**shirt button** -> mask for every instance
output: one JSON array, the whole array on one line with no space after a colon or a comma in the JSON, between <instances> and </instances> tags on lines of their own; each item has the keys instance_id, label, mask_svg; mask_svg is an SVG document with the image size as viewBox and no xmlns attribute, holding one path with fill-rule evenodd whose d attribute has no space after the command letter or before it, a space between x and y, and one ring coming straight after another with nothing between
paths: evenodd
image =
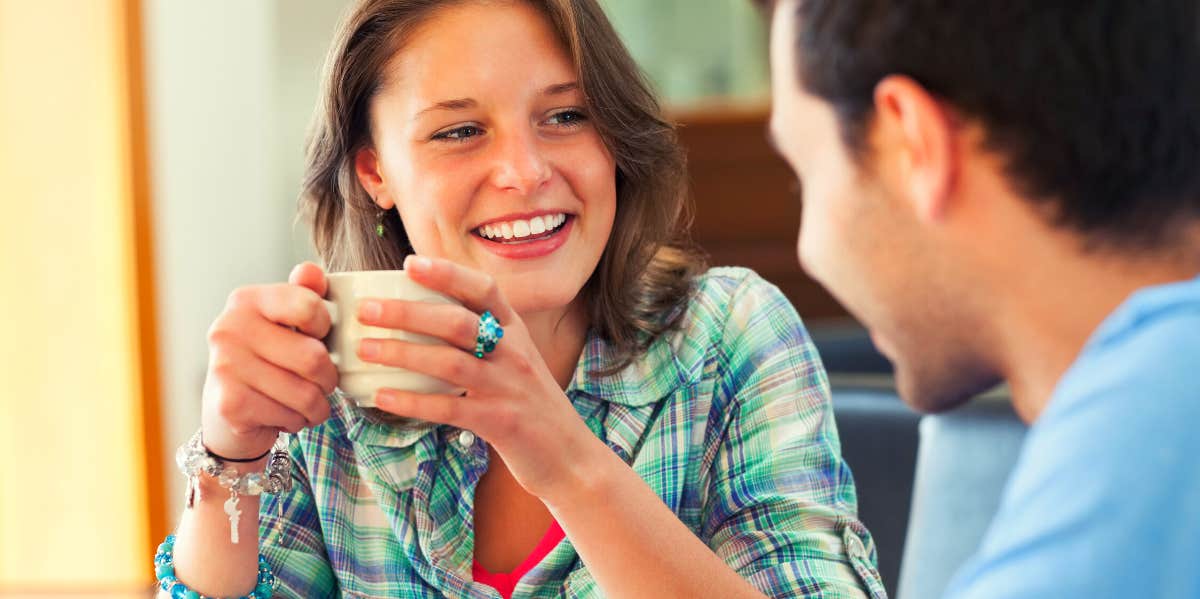
<instances>
[{"instance_id":1,"label":"shirt button","mask_svg":"<svg viewBox=\"0 0 1200 599\"><path fill-rule=\"evenodd\" d=\"M469 448L473 446L476 440L475 434L467 430L461 430L458 436L458 443L464 447Z\"/></svg>"},{"instance_id":2,"label":"shirt button","mask_svg":"<svg viewBox=\"0 0 1200 599\"><path fill-rule=\"evenodd\" d=\"M844 532L844 539L848 546L848 552L851 557L863 559L869 557L860 537L848 528Z\"/></svg>"}]
</instances>

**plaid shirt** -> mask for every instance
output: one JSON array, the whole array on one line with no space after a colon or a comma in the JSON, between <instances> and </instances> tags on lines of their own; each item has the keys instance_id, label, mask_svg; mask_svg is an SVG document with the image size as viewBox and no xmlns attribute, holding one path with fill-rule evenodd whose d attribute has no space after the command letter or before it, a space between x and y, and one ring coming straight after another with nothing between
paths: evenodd
<instances>
[{"instance_id":1,"label":"plaid shirt","mask_svg":"<svg viewBox=\"0 0 1200 599\"><path fill-rule=\"evenodd\" d=\"M588 373L613 362L609 347L594 334L587 342L567 395L588 427L639 474L685 525L753 586L770 596L885 597L870 536L858 519L853 477L841 457L827 380L816 352L792 306L778 290L746 269L718 268L699 278L680 330L663 337L625 371L602 379ZM295 483L290 494L264 497L261 507L262 551L280 579L276 597L409 597L498 598L495 589L472 582L474 486L487 469L487 446L470 433L431 423L389 423L339 397L328 422L291 438ZM567 539L561 543L517 585L514 597L603 597L603 593Z\"/></svg>"}]
</instances>

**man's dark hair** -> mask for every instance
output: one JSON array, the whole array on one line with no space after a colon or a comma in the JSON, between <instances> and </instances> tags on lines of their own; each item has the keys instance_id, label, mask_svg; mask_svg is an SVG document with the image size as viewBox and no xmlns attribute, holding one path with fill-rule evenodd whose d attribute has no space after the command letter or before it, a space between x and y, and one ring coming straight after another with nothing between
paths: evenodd
<instances>
[{"instance_id":1,"label":"man's dark hair","mask_svg":"<svg viewBox=\"0 0 1200 599\"><path fill-rule=\"evenodd\" d=\"M798 0L778 2L777 10L795 10L798 78L804 88L834 105L844 140L856 157L865 156L865 128L872 114L875 84L890 74L908 75L965 117L979 120L987 129L987 145L1006 158L1009 178L1018 190L1049 209L1056 223L1083 233L1092 244L1153 249L1171 243L1175 226L1200 218L1200 3L1195 0Z\"/></svg>"}]
</instances>

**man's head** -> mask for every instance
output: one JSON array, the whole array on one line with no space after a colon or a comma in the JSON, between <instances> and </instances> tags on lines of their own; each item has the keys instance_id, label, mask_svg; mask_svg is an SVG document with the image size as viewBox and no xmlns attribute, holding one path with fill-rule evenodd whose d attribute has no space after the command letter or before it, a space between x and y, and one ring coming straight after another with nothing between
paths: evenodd
<instances>
[{"instance_id":1,"label":"man's head","mask_svg":"<svg viewBox=\"0 0 1200 599\"><path fill-rule=\"evenodd\" d=\"M799 251L802 264L872 330L876 343L895 362L901 394L919 409L947 409L999 380L1001 372L992 346L1001 327L992 302L1035 249L1050 243L1077 245L1080 252L1145 254L1166 250L1200 214L1200 10L1195 0L1095 0L1083 3L1060 0L993 0L984 4L930 0L778 0L773 8L771 54L774 85L773 139L802 182L804 206Z\"/></svg>"}]
</instances>

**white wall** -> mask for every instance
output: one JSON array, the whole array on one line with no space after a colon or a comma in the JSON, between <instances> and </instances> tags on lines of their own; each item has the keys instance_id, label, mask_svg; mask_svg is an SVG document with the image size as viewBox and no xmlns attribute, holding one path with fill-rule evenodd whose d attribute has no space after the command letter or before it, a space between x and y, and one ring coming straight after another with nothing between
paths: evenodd
<instances>
[{"instance_id":1,"label":"white wall","mask_svg":"<svg viewBox=\"0 0 1200 599\"><path fill-rule=\"evenodd\" d=\"M146 0L144 10L152 180L164 411L164 441L167 468L168 508L175 523L182 500L183 479L174 470L173 452L197 428L201 393L207 362L206 331L232 289L241 285L284 280L294 262L308 255L307 234L302 227L293 232L296 196L302 168L304 134L316 96L321 62L346 0L208 0L201 2Z\"/></svg>"}]
</instances>

